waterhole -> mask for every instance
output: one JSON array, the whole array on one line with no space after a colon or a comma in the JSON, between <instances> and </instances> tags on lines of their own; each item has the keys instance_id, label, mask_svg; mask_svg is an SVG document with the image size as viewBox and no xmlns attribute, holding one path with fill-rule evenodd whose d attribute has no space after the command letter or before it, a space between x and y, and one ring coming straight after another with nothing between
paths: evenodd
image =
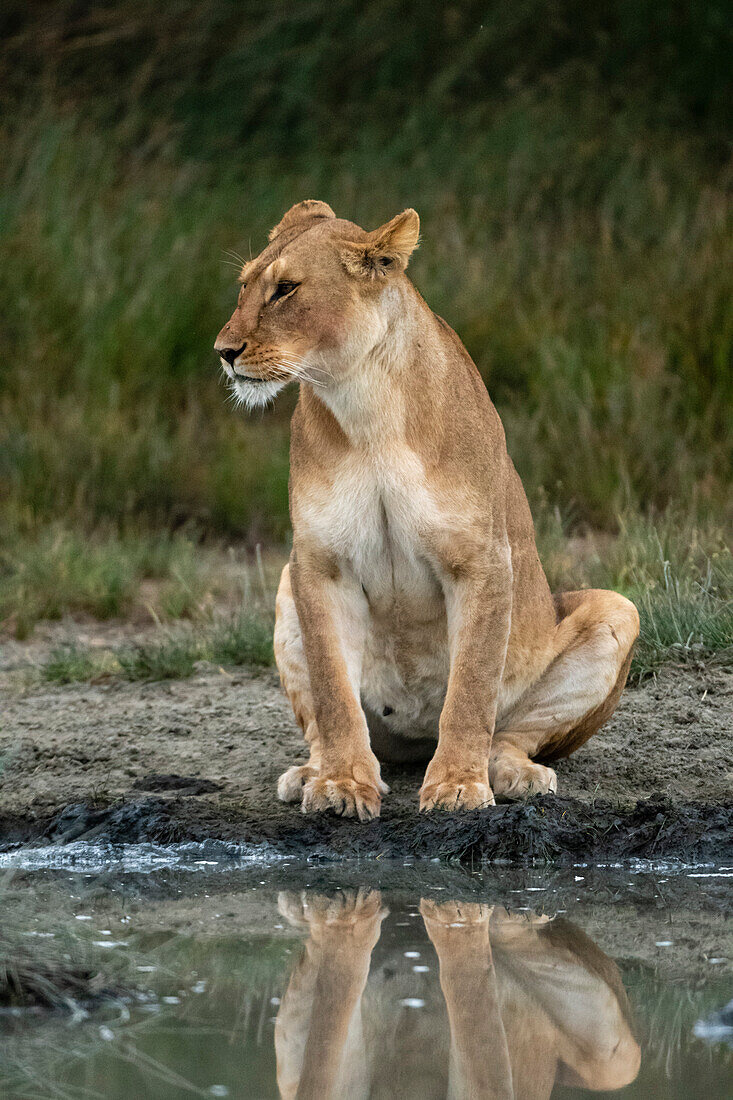
<instances>
[{"instance_id":1,"label":"waterhole","mask_svg":"<svg viewBox=\"0 0 733 1100\"><path fill-rule=\"evenodd\" d=\"M564 1098L621 1094L629 1098L729 1098L733 1063L731 928L725 914L733 866L669 866L468 869L427 862L295 863L261 850L210 846L108 848L79 844L3 856L0 946L0 1096L10 1099L227 1097L382 1098Z\"/></svg>"}]
</instances>

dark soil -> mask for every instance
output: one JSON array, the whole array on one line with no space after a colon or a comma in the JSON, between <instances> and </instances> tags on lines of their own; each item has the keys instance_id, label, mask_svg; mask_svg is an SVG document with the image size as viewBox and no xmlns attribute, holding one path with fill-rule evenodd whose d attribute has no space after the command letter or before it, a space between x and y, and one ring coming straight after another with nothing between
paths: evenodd
<instances>
[{"instance_id":1,"label":"dark soil","mask_svg":"<svg viewBox=\"0 0 733 1100\"><path fill-rule=\"evenodd\" d=\"M122 802L99 809L82 802L68 806L46 823L28 832L16 821L16 835L62 845L78 840L104 840L116 844L152 841L163 844L219 838L243 843L266 844L289 856L325 860L360 858L399 859L404 857L454 859L477 863L484 860L521 863L544 862L611 862L630 859L678 859L688 863L720 860L733 851L733 801L726 806L676 805L664 798L644 800L628 811L604 802L589 803L549 795L530 802L507 804L463 814L433 813L425 816L405 807L387 807L379 819L366 824L329 815L271 814L217 813L207 804L192 806L189 801L154 798Z\"/></svg>"},{"instance_id":2,"label":"dark soil","mask_svg":"<svg viewBox=\"0 0 733 1100\"><path fill-rule=\"evenodd\" d=\"M151 774L135 781L132 785L132 789L153 792L173 791L193 796L212 793L223 789L223 784L209 780L188 776Z\"/></svg>"}]
</instances>

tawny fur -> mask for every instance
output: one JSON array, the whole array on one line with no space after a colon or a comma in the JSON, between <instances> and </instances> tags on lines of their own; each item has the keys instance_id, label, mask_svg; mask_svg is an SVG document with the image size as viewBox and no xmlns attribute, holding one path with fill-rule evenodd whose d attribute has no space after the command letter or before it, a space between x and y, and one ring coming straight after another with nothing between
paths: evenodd
<instances>
[{"instance_id":1,"label":"tawny fur","mask_svg":"<svg viewBox=\"0 0 733 1100\"><path fill-rule=\"evenodd\" d=\"M300 397L292 422L290 498L294 548L278 592L275 653L282 680L312 752L308 764L291 767L279 780L280 798L301 801L304 812L329 809L366 820L378 814L385 789L375 751L401 760L434 749L420 793L420 808L469 809L493 804L494 796L519 797L556 790L556 774L542 762L567 755L591 736L612 713L624 685L639 619L633 604L614 592L588 591L552 596L539 560L527 499L506 448L503 427L478 372L456 334L429 309L404 272L419 235L418 215L410 209L371 233L336 217L325 203L309 200L291 209L271 234L267 249L243 268L238 306L215 343L238 400L250 407L265 403L292 379L300 382Z\"/></svg>"}]
</instances>

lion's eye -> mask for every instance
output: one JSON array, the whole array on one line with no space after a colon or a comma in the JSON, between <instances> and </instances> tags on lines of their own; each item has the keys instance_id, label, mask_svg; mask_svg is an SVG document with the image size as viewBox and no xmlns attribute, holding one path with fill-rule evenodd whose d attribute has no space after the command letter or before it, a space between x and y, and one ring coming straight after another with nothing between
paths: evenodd
<instances>
[{"instance_id":1,"label":"lion's eye","mask_svg":"<svg viewBox=\"0 0 733 1100\"><path fill-rule=\"evenodd\" d=\"M291 281L280 281L277 285L269 300L270 305L289 296L297 290L299 283Z\"/></svg>"}]
</instances>

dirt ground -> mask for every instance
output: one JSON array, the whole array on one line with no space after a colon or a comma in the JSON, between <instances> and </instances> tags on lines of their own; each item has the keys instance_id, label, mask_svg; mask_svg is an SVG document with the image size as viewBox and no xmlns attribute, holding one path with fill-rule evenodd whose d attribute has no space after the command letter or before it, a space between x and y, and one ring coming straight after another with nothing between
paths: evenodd
<instances>
[{"instance_id":1,"label":"dirt ground","mask_svg":"<svg viewBox=\"0 0 733 1100\"><path fill-rule=\"evenodd\" d=\"M422 775L420 766L383 766L383 776L393 789L383 802L382 820L365 826L335 818L305 819L296 806L279 804L275 796L276 778L289 764L305 759L301 737L274 673L204 668L190 680L148 684L113 682L56 687L28 679L24 667L41 656L49 641L41 637L31 646L7 643L0 674L0 845L44 836L58 842L94 835L113 839L162 840L221 838L267 843L315 855L382 853L501 858L616 858L631 855L696 859L725 857L733 854L733 672L712 666L702 670L670 667L642 686L627 690L612 722L572 757L557 764L559 796L462 815L417 816L417 798Z\"/></svg>"}]
</instances>

